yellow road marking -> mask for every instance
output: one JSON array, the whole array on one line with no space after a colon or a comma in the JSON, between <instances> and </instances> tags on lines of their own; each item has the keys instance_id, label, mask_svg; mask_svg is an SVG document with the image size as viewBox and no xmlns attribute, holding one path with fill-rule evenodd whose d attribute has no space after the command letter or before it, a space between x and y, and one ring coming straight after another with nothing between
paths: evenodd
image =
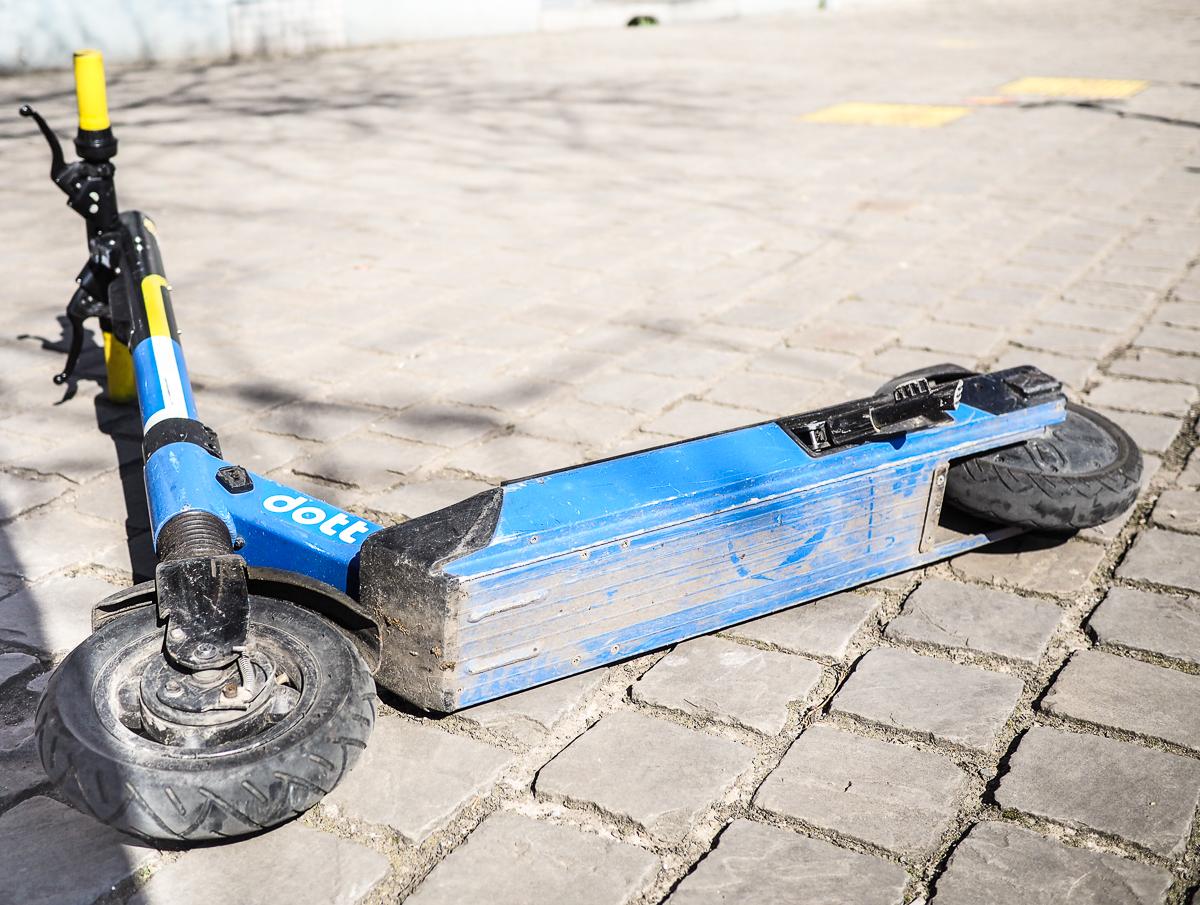
<instances>
[{"instance_id":1,"label":"yellow road marking","mask_svg":"<svg viewBox=\"0 0 1200 905\"><path fill-rule=\"evenodd\" d=\"M961 118L969 112L969 108L962 106L943 106L919 104L848 102L830 106L801 117L808 122L856 125L875 125L926 128L941 126Z\"/></svg>"},{"instance_id":2,"label":"yellow road marking","mask_svg":"<svg viewBox=\"0 0 1200 905\"><path fill-rule=\"evenodd\" d=\"M142 279L141 287L150 335L170 338L170 331L165 309L165 305L162 293L162 289L168 285L163 275L151 274Z\"/></svg>"},{"instance_id":3,"label":"yellow road marking","mask_svg":"<svg viewBox=\"0 0 1200 905\"><path fill-rule=\"evenodd\" d=\"M1149 83L1143 80L1133 80L1061 77L1024 77L1008 83L999 89L999 93L1005 95L1035 95L1053 97L1073 97L1107 99L1126 98L1137 94L1147 88Z\"/></svg>"}]
</instances>

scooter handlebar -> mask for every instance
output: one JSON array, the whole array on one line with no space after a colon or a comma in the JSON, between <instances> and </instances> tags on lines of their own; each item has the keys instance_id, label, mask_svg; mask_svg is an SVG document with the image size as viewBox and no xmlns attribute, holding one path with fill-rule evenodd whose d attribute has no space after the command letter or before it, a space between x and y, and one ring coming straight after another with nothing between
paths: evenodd
<instances>
[{"instance_id":1,"label":"scooter handlebar","mask_svg":"<svg viewBox=\"0 0 1200 905\"><path fill-rule=\"evenodd\" d=\"M74 52L74 72L78 111L78 123L80 131L91 132L98 132L109 129L111 125L109 117L102 53L97 50L88 49Z\"/></svg>"}]
</instances>

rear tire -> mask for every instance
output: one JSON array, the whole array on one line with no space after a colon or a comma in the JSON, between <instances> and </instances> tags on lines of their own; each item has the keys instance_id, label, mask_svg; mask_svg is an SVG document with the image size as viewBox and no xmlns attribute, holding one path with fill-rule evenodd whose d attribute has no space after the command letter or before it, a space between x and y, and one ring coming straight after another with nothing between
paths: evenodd
<instances>
[{"instance_id":1,"label":"rear tire","mask_svg":"<svg viewBox=\"0 0 1200 905\"><path fill-rule=\"evenodd\" d=\"M268 679L296 688L294 707L270 726L247 736L199 747L160 743L140 728L130 689L150 664L161 658L163 632L154 607L139 608L105 623L69 654L51 677L37 711L37 736L42 763L51 781L70 805L119 830L152 839L192 841L250 834L284 822L312 807L344 777L364 749L376 715L372 675L354 645L332 625L310 611L266 597L251 596L248 643L270 651L282 668Z\"/></svg>"},{"instance_id":2,"label":"rear tire","mask_svg":"<svg viewBox=\"0 0 1200 905\"><path fill-rule=\"evenodd\" d=\"M1066 420L1047 429L1046 435L953 464L948 474L946 501L963 512L992 521L1053 533L1065 533L1100 525L1117 517L1135 503L1140 487L1143 458L1128 433L1105 417L1080 405L1066 404Z\"/></svg>"}]
</instances>

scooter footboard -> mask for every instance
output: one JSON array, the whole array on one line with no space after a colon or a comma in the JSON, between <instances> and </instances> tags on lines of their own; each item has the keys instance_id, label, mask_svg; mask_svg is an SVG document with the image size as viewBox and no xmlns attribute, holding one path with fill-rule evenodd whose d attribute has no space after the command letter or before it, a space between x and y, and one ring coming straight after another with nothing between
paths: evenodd
<instances>
[{"instance_id":1,"label":"scooter footboard","mask_svg":"<svg viewBox=\"0 0 1200 905\"><path fill-rule=\"evenodd\" d=\"M963 399L941 425L825 450L811 448L802 429L833 409L770 422L509 483L427 516L378 532L363 544L360 567L361 597L384 627L384 659L376 681L424 709L452 711L654 649L928 563L1017 532L996 524L935 533L949 462L1035 436L1063 418L1063 400L1055 385L1038 387L1025 370L1014 383L1012 371L965 380Z\"/></svg>"}]
</instances>

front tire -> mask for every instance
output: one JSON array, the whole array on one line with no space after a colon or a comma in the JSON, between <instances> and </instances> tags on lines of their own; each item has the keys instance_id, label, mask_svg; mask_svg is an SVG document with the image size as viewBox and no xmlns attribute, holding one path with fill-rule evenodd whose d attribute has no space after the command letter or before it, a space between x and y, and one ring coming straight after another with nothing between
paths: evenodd
<instances>
[{"instance_id":1,"label":"front tire","mask_svg":"<svg viewBox=\"0 0 1200 905\"><path fill-rule=\"evenodd\" d=\"M36 714L39 752L48 777L70 804L117 829L146 838L185 841L232 837L256 832L297 817L333 789L357 760L370 735L375 715L375 692L371 673L353 644L332 625L308 610L266 597L251 596L248 644L271 653L281 670L267 679L294 686L292 709L250 734L229 733L209 745L162 743L142 726L133 701L141 674L161 658L163 631L152 606L138 609L107 622L68 655L50 679Z\"/></svg>"}]
</instances>

